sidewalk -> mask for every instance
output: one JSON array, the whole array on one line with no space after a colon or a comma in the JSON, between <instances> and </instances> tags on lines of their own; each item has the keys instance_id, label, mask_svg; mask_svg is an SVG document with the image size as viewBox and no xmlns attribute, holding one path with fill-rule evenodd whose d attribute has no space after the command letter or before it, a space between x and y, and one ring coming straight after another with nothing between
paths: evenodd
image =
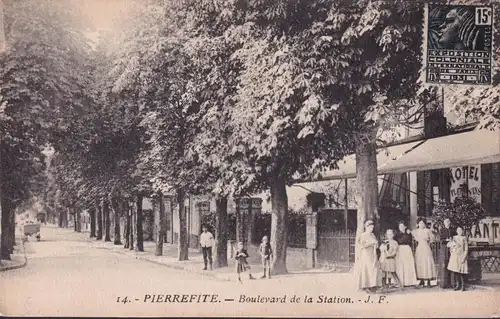
<instances>
[{"instance_id":1,"label":"sidewalk","mask_svg":"<svg viewBox=\"0 0 500 319\"><path fill-rule=\"evenodd\" d=\"M189 249L189 260L185 261L178 261L177 256L177 245L173 244L164 244L163 249L163 256L154 256L156 245L154 242L144 242L144 252L137 252L133 250L123 249L123 245L115 245L111 242L98 241L93 238L89 238L89 232L76 233L71 229L63 229L52 226L62 232L66 232L71 236L77 236L87 242L93 247L97 249L105 249L114 252L168 267L175 269L191 272L207 276L217 280L226 281L237 281L237 276L235 269L234 260L228 258L228 267L219 268L205 271L203 269L204 266L202 254L196 249ZM297 277L297 275L306 275L301 277L314 277L313 281L331 281L336 283L347 282L351 280L351 273L342 268L332 269L319 268L311 269L306 268L304 262L300 256L295 256L292 252L287 258L287 266L289 274L276 276L273 278L285 278ZM483 280L478 284L472 284L470 288L484 289L488 290L500 288L500 273L483 273ZM251 257L249 260L254 277L258 278L262 275L263 271L260 261L255 252L251 252ZM246 279L245 274L241 279ZM436 285L435 280L432 284Z\"/></svg>"},{"instance_id":2,"label":"sidewalk","mask_svg":"<svg viewBox=\"0 0 500 319\"><path fill-rule=\"evenodd\" d=\"M115 245L111 242L96 241L95 239L85 238L94 247L100 249L106 249L114 252L131 256L140 259L172 268L196 273L212 277L218 280L227 281L235 281L237 277L235 270L234 260L228 259L228 267L218 268L214 268L212 271L208 270L203 270L204 264L202 254L196 249L189 249L189 260L185 261L178 261L177 254L178 249L176 244L163 244L163 256L154 256L156 244L153 242L144 242L144 252L138 252L123 248L123 245ZM335 271L318 268L316 269L303 269L301 263L294 265L289 262L288 269L290 274L278 276L281 278L301 274L320 274L335 273ZM263 273L263 269L260 263L256 263L254 258L250 260L251 270L254 277L259 278Z\"/></svg>"},{"instance_id":3,"label":"sidewalk","mask_svg":"<svg viewBox=\"0 0 500 319\"><path fill-rule=\"evenodd\" d=\"M1 260L0 269L0 271L4 271L11 270L24 267L27 263L27 260L25 252L24 242L23 242L21 237L17 237L19 238L16 238L16 244L14 247L14 251L12 255L11 253L11 260Z\"/></svg>"},{"instance_id":4,"label":"sidewalk","mask_svg":"<svg viewBox=\"0 0 500 319\"><path fill-rule=\"evenodd\" d=\"M172 268L196 273L212 277L218 280L229 281L235 281L237 277L234 265L234 261L228 259L228 267L220 268L209 271L203 271L204 264L202 255L196 249L189 249L189 261L177 261L177 245L168 244L164 244L163 251L163 256L154 256L155 246L155 242L144 242L144 252L137 252L124 249L122 245L115 245L111 242L107 242L97 241L89 239L95 248L108 249L118 253L125 254L144 260ZM301 264L293 263L293 259L287 266L289 273L285 275L280 275L279 278L285 278L300 275L309 275L334 274L336 281L341 281L345 277L346 280L350 280L351 273L320 268L310 269L304 269ZM471 288L491 290L500 288L500 273L483 273L483 280L478 284L472 284ZM251 269L254 277L258 278L263 274L263 269L260 263L255 263L255 260L250 260ZM437 283L433 282L434 286Z\"/></svg>"},{"instance_id":5,"label":"sidewalk","mask_svg":"<svg viewBox=\"0 0 500 319\"><path fill-rule=\"evenodd\" d=\"M475 287L489 289L496 289L500 288L500 273L484 273L483 271L481 283L474 285Z\"/></svg>"}]
</instances>

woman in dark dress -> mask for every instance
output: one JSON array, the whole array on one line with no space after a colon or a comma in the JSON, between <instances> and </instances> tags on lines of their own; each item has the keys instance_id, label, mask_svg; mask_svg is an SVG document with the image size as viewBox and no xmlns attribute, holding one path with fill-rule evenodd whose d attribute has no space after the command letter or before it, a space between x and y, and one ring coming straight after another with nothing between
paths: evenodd
<instances>
[{"instance_id":1,"label":"woman in dark dress","mask_svg":"<svg viewBox=\"0 0 500 319\"><path fill-rule=\"evenodd\" d=\"M408 230L405 222L401 221L399 224L399 229L394 238L398 242L399 246L398 252L396 256L396 273L400 281L402 286L413 286L417 284L417 280L415 266L415 262L412 250L412 244L413 240L412 235L410 230Z\"/></svg>"}]
</instances>

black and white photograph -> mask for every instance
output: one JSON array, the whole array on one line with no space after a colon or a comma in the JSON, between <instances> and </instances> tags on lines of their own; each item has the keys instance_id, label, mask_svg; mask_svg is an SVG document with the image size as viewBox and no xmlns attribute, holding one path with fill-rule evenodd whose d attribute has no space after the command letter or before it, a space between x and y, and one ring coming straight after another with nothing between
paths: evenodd
<instances>
[{"instance_id":1,"label":"black and white photograph","mask_svg":"<svg viewBox=\"0 0 500 319\"><path fill-rule=\"evenodd\" d=\"M500 317L500 0L469 0L129 0L0 0L0 314L5 317L212 317L441 318Z\"/></svg>"}]
</instances>

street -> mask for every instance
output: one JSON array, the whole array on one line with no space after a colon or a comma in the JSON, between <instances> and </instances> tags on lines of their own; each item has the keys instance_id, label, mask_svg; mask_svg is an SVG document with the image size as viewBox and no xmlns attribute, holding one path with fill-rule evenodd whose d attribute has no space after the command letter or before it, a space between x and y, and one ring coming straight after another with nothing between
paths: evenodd
<instances>
[{"instance_id":1,"label":"street","mask_svg":"<svg viewBox=\"0 0 500 319\"><path fill-rule=\"evenodd\" d=\"M404 292L385 295L367 295L353 291L345 277L350 274L325 274L286 276L265 280L246 281L242 284L220 280L194 273L174 269L94 247L80 234L47 227L43 229L42 242L28 241L25 245L28 262L27 267L0 273L0 308L3 315L80 316L194 316L198 315L231 316L248 315L275 316L279 315L292 316L392 316L423 317L427 316L468 317L478 316L487 317L499 312L500 290L475 290L462 292L408 289Z\"/></svg>"}]
</instances>

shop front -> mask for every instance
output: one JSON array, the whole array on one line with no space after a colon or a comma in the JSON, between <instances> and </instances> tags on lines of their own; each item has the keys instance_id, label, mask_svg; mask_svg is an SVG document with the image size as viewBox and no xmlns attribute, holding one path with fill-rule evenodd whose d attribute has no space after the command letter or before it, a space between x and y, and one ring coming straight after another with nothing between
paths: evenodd
<instances>
[{"instance_id":1,"label":"shop front","mask_svg":"<svg viewBox=\"0 0 500 319\"><path fill-rule=\"evenodd\" d=\"M486 218L472 228L469 235L471 257L480 257L483 271L500 272L500 131L477 130L464 132L391 146L380 150L377 155L378 171L380 180L379 205L397 210L399 214L397 219L407 219L411 228L415 227L417 218L425 217L433 221L433 208L439 201L452 202L458 197L464 195L474 198L485 210ZM326 172L318 180L338 180L356 178L355 155L350 155L338 163L338 169ZM397 221L391 217L392 223Z\"/></svg>"}]
</instances>

